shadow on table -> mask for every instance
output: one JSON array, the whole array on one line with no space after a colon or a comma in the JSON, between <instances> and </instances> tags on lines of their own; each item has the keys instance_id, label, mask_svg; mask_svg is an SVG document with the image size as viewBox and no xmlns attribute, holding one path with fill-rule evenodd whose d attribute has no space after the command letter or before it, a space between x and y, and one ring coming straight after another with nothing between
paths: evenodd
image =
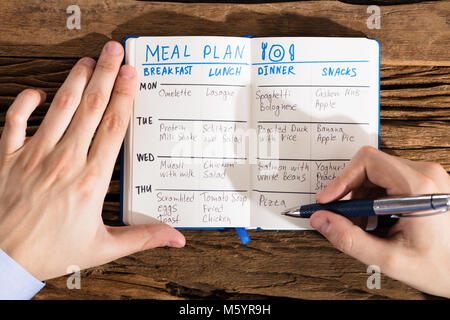
<instances>
[{"instance_id":1,"label":"shadow on table","mask_svg":"<svg viewBox=\"0 0 450 320\"><path fill-rule=\"evenodd\" d=\"M365 37L364 32L348 28L326 18L306 16L294 13L282 12L275 14L256 12L249 8L237 8L221 17L222 12L218 9L217 16L218 20L210 20L200 17L168 10L149 11L118 26L112 33L112 39L121 42L125 37L134 35L149 36L182 36L195 35L224 36L238 36L251 35L255 37L299 36L312 37ZM27 46L28 54L37 56L80 57L85 56L98 57L104 44L111 38L101 33L91 33L82 37L76 38L53 45ZM147 6L151 10L152 3ZM5 42L0 44L9 45Z\"/></svg>"}]
</instances>

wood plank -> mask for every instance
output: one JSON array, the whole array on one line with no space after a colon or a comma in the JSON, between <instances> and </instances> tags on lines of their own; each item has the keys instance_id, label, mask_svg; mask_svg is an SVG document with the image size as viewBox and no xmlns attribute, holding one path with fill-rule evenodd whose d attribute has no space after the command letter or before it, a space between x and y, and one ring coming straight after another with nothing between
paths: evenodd
<instances>
[{"instance_id":1,"label":"wood plank","mask_svg":"<svg viewBox=\"0 0 450 320\"><path fill-rule=\"evenodd\" d=\"M398 107L383 107L382 105L380 112L380 117L382 120L387 119L392 119L415 120L450 120L450 108L429 108L425 109L418 107L419 108L411 107L406 107L402 106ZM382 101L386 101L383 98Z\"/></svg>"},{"instance_id":2,"label":"wood plank","mask_svg":"<svg viewBox=\"0 0 450 320\"><path fill-rule=\"evenodd\" d=\"M384 120L381 124L380 132L381 130L380 148L391 148L424 149L429 147L448 148L450 147L450 125L448 121L412 121L390 120Z\"/></svg>"},{"instance_id":3,"label":"wood plank","mask_svg":"<svg viewBox=\"0 0 450 320\"><path fill-rule=\"evenodd\" d=\"M418 150L416 149L387 148L381 148L381 150L392 155L415 161L419 161L434 162L440 163L449 174L450 172L450 148L423 148Z\"/></svg>"},{"instance_id":4,"label":"wood plank","mask_svg":"<svg viewBox=\"0 0 450 320\"><path fill-rule=\"evenodd\" d=\"M397 89L382 88L380 95L384 105L395 106L402 106L406 105L420 107L420 106L435 107L435 108L442 107L447 108L450 101L449 91L450 93L450 85L437 85L429 87L412 86L409 88L404 88L400 87Z\"/></svg>"},{"instance_id":5,"label":"wood plank","mask_svg":"<svg viewBox=\"0 0 450 320\"><path fill-rule=\"evenodd\" d=\"M156 0L156 2L171 2L194 3L209 3L213 2L220 3L241 3L245 4L260 3L270 3L287 2L291 2L312 1L310 0L217 0L213 1L209 0ZM388 5L409 4L422 2L429 1L442 1L440 0L335 0L343 3L352 4L377 5ZM140 1L155 1L153 0L137 0ZM314 0L317 1L330 1L328 0Z\"/></svg>"},{"instance_id":6,"label":"wood plank","mask_svg":"<svg viewBox=\"0 0 450 320\"><path fill-rule=\"evenodd\" d=\"M426 85L431 86L439 84L450 84L450 67L430 66L416 66L412 65L404 66L383 64L380 66L380 70L382 81L382 85L386 88L389 86L409 85L424 86Z\"/></svg>"},{"instance_id":7,"label":"wood plank","mask_svg":"<svg viewBox=\"0 0 450 320\"><path fill-rule=\"evenodd\" d=\"M325 297L332 299L423 299L427 296L403 284L382 275L380 290L369 290L366 286L367 277L366 266L336 250L318 234L312 231L301 232L277 231L250 231L252 241L247 245L242 247L234 230L182 230L187 239L187 246L181 250L169 248L160 248L132 255L108 264L82 272L81 281L82 290L67 290L66 285L66 277L50 280L45 288L37 295L36 299L63 298L116 299L133 297L148 298L167 298L176 299L185 297L198 298L223 298L227 299L265 297L284 297L308 299L319 299Z\"/></svg>"},{"instance_id":8,"label":"wood plank","mask_svg":"<svg viewBox=\"0 0 450 320\"><path fill-rule=\"evenodd\" d=\"M442 1L413 3L382 7L381 29L368 29L366 22L368 17L367 5L352 4L335 1L306 1L258 4L195 3L189 4L124 0L119 2L105 0L96 2L85 0L77 2L82 12L82 25L80 30L69 30L66 26L67 15L65 11L67 4L54 0L43 2L37 0L27 1L27 11L13 1L9 0L3 3L0 19L0 56L68 57L97 56L104 43L109 39L122 40L125 36L138 34L153 35L216 35L239 36L250 34L254 36L336 36L377 38L381 43L381 62L391 64L450 65L450 31L447 20L450 10L450 2Z\"/></svg>"}]
</instances>

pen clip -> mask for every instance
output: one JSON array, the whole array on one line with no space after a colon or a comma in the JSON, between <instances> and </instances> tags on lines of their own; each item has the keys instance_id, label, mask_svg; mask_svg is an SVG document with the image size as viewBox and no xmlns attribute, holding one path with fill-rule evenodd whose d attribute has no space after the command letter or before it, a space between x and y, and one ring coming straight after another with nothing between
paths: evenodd
<instances>
[{"instance_id":1,"label":"pen clip","mask_svg":"<svg viewBox=\"0 0 450 320\"><path fill-rule=\"evenodd\" d=\"M444 213L450 210L450 194L428 194L424 195L412 195L408 196L386 197L374 200L374 210L377 215L388 215L393 218L413 218L437 215Z\"/></svg>"},{"instance_id":2,"label":"pen clip","mask_svg":"<svg viewBox=\"0 0 450 320\"><path fill-rule=\"evenodd\" d=\"M437 210L432 210L430 213L430 210L423 211L419 212L415 212L399 214L395 214L391 215L391 218L417 218L421 217L437 215L448 212L449 210L449 208L448 207Z\"/></svg>"}]
</instances>

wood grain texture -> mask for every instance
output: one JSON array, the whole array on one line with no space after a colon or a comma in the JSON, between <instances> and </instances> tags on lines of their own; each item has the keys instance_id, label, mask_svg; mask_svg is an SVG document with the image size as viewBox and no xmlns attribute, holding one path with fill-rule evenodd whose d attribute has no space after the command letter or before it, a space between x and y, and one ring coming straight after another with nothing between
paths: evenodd
<instances>
[{"instance_id":1,"label":"wood grain texture","mask_svg":"<svg viewBox=\"0 0 450 320\"><path fill-rule=\"evenodd\" d=\"M217 0L213 1L207 0L136 0L143 2L156 2L179 3L215 3L250 4L278 3L283 2L303 2L312 1L316 2L321 1L330 1L328 0ZM374 4L379 5L387 5L410 4L424 2L439 1L443 0L333 0L336 2L340 2L350 4L357 4L370 5Z\"/></svg>"},{"instance_id":2,"label":"wood grain texture","mask_svg":"<svg viewBox=\"0 0 450 320\"><path fill-rule=\"evenodd\" d=\"M181 250L177 249L160 248L123 258L109 264L82 272L82 290L69 291L66 287L66 276L48 282L46 288L36 296L37 299L58 298L64 297L89 299L158 298L172 299L189 298L225 298L230 299L249 298L284 297L308 299L369 299L402 298L419 299L427 296L385 276L381 280L382 290L369 290L366 286L367 277L366 266L330 247L328 243L313 232L249 231L252 240L247 246L242 246L234 231L189 230L184 232L187 239L187 246Z\"/></svg>"},{"instance_id":3,"label":"wood grain texture","mask_svg":"<svg viewBox=\"0 0 450 320\"><path fill-rule=\"evenodd\" d=\"M53 0L44 2L33 0L27 2L27 7L17 6L12 0L3 3L0 19L0 55L6 56L65 57L93 56L97 54L105 41L111 38L120 41L127 35L216 35L239 36L250 34L254 36L332 36L377 38L381 43L381 55L382 63L403 64L408 61L414 61L418 64L450 65L448 51L450 36L448 17L450 13L450 1L424 2L391 6L382 6L381 29L369 29L366 23L369 16L366 4L351 4L335 1L299 1L295 2L254 4L200 3L187 4L125 0L121 1L76 1L82 11L82 24L80 30L69 30L66 26L67 15L65 11L70 2Z\"/></svg>"},{"instance_id":4,"label":"wood grain texture","mask_svg":"<svg viewBox=\"0 0 450 320\"><path fill-rule=\"evenodd\" d=\"M258 36L366 36L381 39L382 51L380 109L381 123L380 149L391 154L414 160L439 162L450 172L450 32L448 22L450 3L435 1L428 2L399 0L393 6L382 6L382 30L370 30L365 26L367 1L303 1L283 3L245 4L190 4L138 1L77 1L82 10L82 30L65 29L66 9L70 1L48 1L44 3L32 0L23 8L10 1L4 2L0 22L0 133L4 124L5 111L20 91L28 87L42 88L48 95L47 102L30 117L28 134L32 134L40 124L56 91L77 59L86 55L97 57L101 47L110 38L121 40L124 36L134 34L157 35L235 35L251 34ZM183 249L160 248L140 253L82 272L82 290L67 290L65 277L50 280L35 299L125 299L132 298L177 299L193 298L262 299L269 297L286 297L304 299L426 299L431 297L382 275L381 290L369 290L366 286L366 266L339 252L315 232L263 231L250 231L251 242L243 247L234 231L186 230L187 246ZM118 225L120 166L117 162L103 208L103 219L107 224ZM379 0L370 3L383 5L389 1Z\"/></svg>"}]
</instances>

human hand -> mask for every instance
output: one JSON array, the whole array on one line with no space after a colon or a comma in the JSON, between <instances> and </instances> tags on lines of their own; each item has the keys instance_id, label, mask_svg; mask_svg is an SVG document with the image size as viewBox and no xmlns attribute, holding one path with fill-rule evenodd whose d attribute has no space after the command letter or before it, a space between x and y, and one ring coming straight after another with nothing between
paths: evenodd
<instances>
[{"instance_id":1,"label":"human hand","mask_svg":"<svg viewBox=\"0 0 450 320\"><path fill-rule=\"evenodd\" d=\"M326 237L336 248L368 265L376 265L388 276L401 281L419 290L434 295L450 297L450 277L447 273L450 269L450 217L449 213L425 217L399 219L391 228L386 238L380 238L366 232L346 218L328 211L318 211L311 216L310 224ZM392 195L405 195L443 193L450 193L450 177L444 169L436 163L416 162L392 156L370 147L362 147L338 177L316 196L317 202L324 203L340 199L351 192L351 198L360 198L383 194Z\"/></svg>"},{"instance_id":2,"label":"human hand","mask_svg":"<svg viewBox=\"0 0 450 320\"><path fill-rule=\"evenodd\" d=\"M161 246L183 247L185 243L184 235L167 225L159 223L148 225L117 227L104 226L101 215L102 207L114 167L128 124L138 77L133 67L121 64L123 57L123 48L119 43L111 41L106 44L96 64L92 58L84 58L78 61L57 93L40 127L32 137L26 137L27 120L35 108L46 99L44 92L30 89L21 92L7 111L5 125L0 142L0 248L38 279L45 280L66 274L68 266L75 265L82 269L102 264L135 252Z\"/></svg>"}]
</instances>

